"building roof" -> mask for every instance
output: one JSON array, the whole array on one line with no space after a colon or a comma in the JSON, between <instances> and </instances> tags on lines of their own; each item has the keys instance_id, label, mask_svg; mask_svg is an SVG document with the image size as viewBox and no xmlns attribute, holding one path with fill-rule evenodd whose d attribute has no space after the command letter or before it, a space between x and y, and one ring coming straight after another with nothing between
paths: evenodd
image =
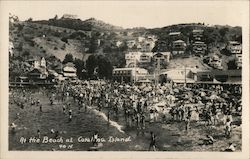
<instances>
[{"instance_id":1,"label":"building roof","mask_svg":"<svg viewBox=\"0 0 250 159\"><path fill-rule=\"evenodd\" d=\"M236 44L240 45L240 43L236 41L230 41L227 43L232 44Z\"/></svg>"},{"instance_id":2,"label":"building roof","mask_svg":"<svg viewBox=\"0 0 250 159\"><path fill-rule=\"evenodd\" d=\"M63 76L68 77L76 77L77 76L76 73L65 73L64 71Z\"/></svg>"},{"instance_id":3,"label":"building roof","mask_svg":"<svg viewBox=\"0 0 250 159\"><path fill-rule=\"evenodd\" d=\"M175 35L180 35L182 33L180 32L170 32L169 34L170 36Z\"/></svg>"},{"instance_id":4,"label":"building roof","mask_svg":"<svg viewBox=\"0 0 250 159\"><path fill-rule=\"evenodd\" d=\"M76 65L72 62L69 62L64 65L66 67L74 67Z\"/></svg>"},{"instance_id":5,"label":"building roof","mask_svg":"<svg viewBox=\"0 0 250 159\"><path fill-rule=\"evenodd\" d=\"M204 30L199 29L195 29L191 32L195 33L204 32Z\"/></svg>"},{"instance_id":6,"label":"building roof","mask_svg":"<svg viewBox=\"0 0 250 159\"><path fill-rule=\"evenodd\" d=\"M64 72L76 72L76 68L75 67L65 66L63 69Z\"/></svg>"},{"instance_id":7,"label":"building roof","mask_svg":"<svg viewBox=\"0 0 250 159\"><path fill-rule=\"evenodd\" d=\"M177 40L172 43L186 43L182 40Z\"/></svg>"},{"instance_id":8,"label":"building roof","mask_svg":"<svg viewBox=\"0 0 250 159\"><path fill-rule=\"evenodd\" d=\"M200 41L195 41L194 44L206 44L204 42Z\"/></svg>"},{"instance_id":9,"label":"building roof","mask_svg":"<svg viewBox=\"0 0 250 159\"><path fill-rule=\"evenodd\" d=\"M231 76L237 77L241 77L242 75L242 71L238 69L234 70L212 70L211 72L215 75L227 75L233 77Z\"/></svg>"}]
</instances>

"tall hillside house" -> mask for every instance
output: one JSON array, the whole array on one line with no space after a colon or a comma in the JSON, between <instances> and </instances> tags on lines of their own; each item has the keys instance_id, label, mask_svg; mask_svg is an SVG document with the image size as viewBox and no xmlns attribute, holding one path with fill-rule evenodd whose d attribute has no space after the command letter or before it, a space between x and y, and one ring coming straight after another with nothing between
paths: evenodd
<instances>
[{"instance_id":1,"label":"tall hillside house","mask_svg":"<svg viewBox=\"0 0 250 159\"><path fill-rule=\"evenodd\" d=\"M177 40L173 42L172 45L172 53L173 55L177 55L184 54L187 46L185 42L182 40Z\"/></svg>"},{"instance_id":2,"label":"tall hillside house","mask_svg":"<svg viewBox=\"0 0 250 159\"><path fill-rule=\"evenodd\" d=\"M150 63L152 61L153 53L151 52L142 52L140 56L140 58L139 63L144 64Z\"/></svg>"},{"instance_id":3,"label":"tall hillside house","mask_svg":"<svg viewBox=\"0 0 250 159\"><path fill-rule=\"evenodd\" d=\"M229 41L227 44L226 48L229 52L230 51L231 54L238 54L242 53L242 44L236 41Z\"/></svg>"},{"instance_id":4,"label":"tall hillside house","mask_svg":"<svg viewBox=\"0 0 250 159\"><path fill-rule=\"evenodd\" d=\"M168 63L170 60L171 53L169 52L157 52L159 53L155 53L153 57L153 58L156 62L158 58L159 60L160 58L161 62L166 62Z\"/></svg>"},{"instance_id":5,"label":"tall hillside house","mask_svg":"<svg viewBox=\"0 0 250 159\"><path fill-rule=\"evenodd\" d=\"M142 53L140 52L130 52L126 54L125 53L126 67L135 67L140 60L140 57Z\"/></svg>"},{"instance_id":6,"label":"tall hillside house","mask_svg":"<svg viewBox=\"0 0 250 159\"><path fill-rule=\"evenodd\" d=\"M201 41L203 37L203 34L204 30L198 29L194 29L192 32L192 37L194 41Z\"/></svg>"},{"instance_id":7,"label":"tall hillside house","mask_svg":"<svg viewBox=\"0 0 250 159\"><path fill-rule=\"evenodd\" d=\"M203 54L204 55L205 54L207 50L207 46L204 42L198 41L194 42L192 45L192 49L195 54Z\"/></svg>"},{"instance_id":8,"label":"tall hillside house","mask_svg":"<svg viewBox=\"0 0 250 159\"><path fill-rule=\"evenodd\" d=\"M242 67L242 44L236 41L229 41L227 44L226 48L231 54L235 56L236 62L237 67L240 68Z\"/></svg>"}]
</instances>

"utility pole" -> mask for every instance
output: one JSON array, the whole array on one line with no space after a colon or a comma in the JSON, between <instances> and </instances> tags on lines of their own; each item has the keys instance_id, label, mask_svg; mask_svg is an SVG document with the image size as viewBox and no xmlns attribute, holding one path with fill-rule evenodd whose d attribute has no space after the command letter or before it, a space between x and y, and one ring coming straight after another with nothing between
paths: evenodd
<instances>
[{"instance_id":1,"label":"utility pole","mask_svg":"<svg viewBox=\"0 0 250 159\"><path fill-rule=\"evenodd\" d=\"M157 62L157 85L159 83L160 69L160 59L162 58L158 57Z\"/></svg>"},{"instance_id":2,"label":"utility pole","mask_svg":"<svg viewBox=\"0 0 250 159\"><path fill-rule=\"evenodd\" d=\"M136 64L137 66L136 62L136 58L135 57L135 61L134 64L135 62L134 67L134 84L136 81L136 72L137 74L136 69Z\"/></svg>"},{"instance_id":3,"label":"utility pole","mask_svg":"<svg viewBox=\"0 0 250 159\"><path fill-rule=\"evenodd\" d=\"M186 86L186 81L187 83L186 78L186 64L185 67L185 72L184 73L185 77L184 75L185 79L185 84L184 82L185 85L183 86Z\"/></svg>"}]
</instances>

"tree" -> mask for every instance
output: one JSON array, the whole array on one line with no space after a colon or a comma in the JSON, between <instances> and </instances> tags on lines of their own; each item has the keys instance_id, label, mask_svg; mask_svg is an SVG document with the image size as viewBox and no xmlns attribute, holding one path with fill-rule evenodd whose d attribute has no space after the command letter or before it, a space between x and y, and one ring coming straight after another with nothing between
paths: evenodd
<instances>
[{"instance_id":1,"label":"tree","mask_svg":"<svg viewBox=\"0 0 250 159\"><path fill-rule=\"evenodd\" d=\"M89 51L87 52L91 53L95 53L97 51L98 45L97 38L96 40L93 36L90 41Z\"/></svg>"},{"instance_id":2,"label":"tree","mask_svg":"<svg viewBox=\"0 0 250 159\"><path fill-rule=\"evenodd\" d=\"M69 62L73 62L74 60L73 59L73 55L69 53L70 54L66 54L64 60L63 59L63 64L65 64Z\"/></svg>"},{"instance_id":3,"label":"tree","mask_svg":"<svg viewBox=\"0 0 250 159\"><path fill-rule=\"evenodd\" d=\"M86 66L88 77L91 78L93 76L94 70L97 66L97 64L96 59L94 55L93 55L89 56L89 57L86 62Z\"/></svg>"},{"instance_id":4,"label":"tree","mask_svg":"<svg viewBox=\"0 0 250 159\"><path fill-rule=\"evenodd\" d=\"M227 67L228 65L228 70L235 69L237 69L236 60L234 59L229 61L228 60Z\"/></svg>"},{"instance_id":5,"label":"tree","mask_svg":"<svg viewBox=\"0 0 250 159\"><path fill-rule=\"evenodd\" d=\"M83 61L79 59L75 59L74 63L77 70L77 72L76 73L79 79L83 79L87 76L86 75L84 64L84 61Z\"/></svg>"},{"instance_id":6,"label":"tree","mask_svg":"<svg viewBox=\"0 0 250 159\"><path fill-rule=\"evenodd\" d=\"M27 21L28 22L32 22L34 20L30 17Z\"/></svg>"},{"instance_id":7,"label":"tree","mask_svg":"<svg viewBox=\"0 0 250 159\"><path fill-rule=\"evenodd\" d=\"M26 51L23 53L23 57L27 58L28 57L30 56L30 52Z\"/></svg>"},{"instance_id":8,"label":"tree","mask_svg":"<svg viewBox=\"0 0 250 159\"><path fill-rule=\"evenodd\" d=\"M57 13L53 19L56 20L58 19L58 16Z\"/></svg>"},{"instance_id":9,"label":"tree","mask_svg":"<svg viewBox=\"0 0 250 159\"><path fill-rule=\"evenodd\" d=\"M113 67L111 63L105 58L104 57L100 57L99 59L98 57L98 74L99 78L105 78L110 79L112 76Z\"/></svg>"},{"instance_id":10,"label":"tree","mask_svg":"<svg viewBox=\"0 0 250 159\"><path fill-rule=\"evenodd\" d=\"M103 56L99 56L91 55L86 62L86 67L89 79L90 78L94 78L92 77L98 76L98 78L105 78L110 79L112 77L112 73L113 67L111 63L107 58ZM94 73L96 70L97 74L95 76Z\"/></svg>"}]
</instances>

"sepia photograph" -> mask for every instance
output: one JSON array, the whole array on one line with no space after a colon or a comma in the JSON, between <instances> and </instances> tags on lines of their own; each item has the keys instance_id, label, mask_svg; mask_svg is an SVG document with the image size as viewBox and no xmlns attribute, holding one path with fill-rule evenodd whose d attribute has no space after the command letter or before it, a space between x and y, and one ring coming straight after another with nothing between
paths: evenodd
<instances>
[{"instance_id":1,"label":"sepia photograph","mask_svg":"<svg viewBox=\"0 0 250 159\"><path fill-rule=\"evenodd\" d=\"M1 52L1 63L5 63L6 72L1 65L1 80L5 79L5 84L1 83L1 108L1 123L6 126L1 132L7 142L4 149L9 153L22 152L48 152L52 151L63 152L84 152L95 151L95 155L101 152L137 152L174 153L182 152L217 153L217 158L229 157L239 153L241 158L249 158L249 84L249 1L155 1L119 1L73 1L5 1L1 7L0 16L5 18L4 25L6 29L5 50ZM2 94L5 87L5 96ZM1 158L7 157L1 154Z\"/></svg>"}]
</instances>

